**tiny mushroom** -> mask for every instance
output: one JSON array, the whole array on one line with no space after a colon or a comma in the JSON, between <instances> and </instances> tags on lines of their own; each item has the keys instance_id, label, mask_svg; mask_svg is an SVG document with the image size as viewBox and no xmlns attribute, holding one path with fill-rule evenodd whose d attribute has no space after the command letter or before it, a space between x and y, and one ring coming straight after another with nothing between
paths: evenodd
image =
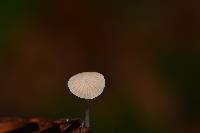
<instances>
[{"instance_id":1,"label":"tiny mushroom","mask_svg":"<svg viewBox=\"0 0 200 133\"><path fill-rule=\"evenodd\" d=\"M89 102L90 100L95 98L99 96L103 91L105 86L105 79L103 75L97 72L81 72L83 73L79 73L71 77L68 82L68 86L70 91L76 96L83 99L86 99L87 103L87 105L85 113L85 126L89 128L90 127L89 120Z\"/></svg>"}]
</instances>

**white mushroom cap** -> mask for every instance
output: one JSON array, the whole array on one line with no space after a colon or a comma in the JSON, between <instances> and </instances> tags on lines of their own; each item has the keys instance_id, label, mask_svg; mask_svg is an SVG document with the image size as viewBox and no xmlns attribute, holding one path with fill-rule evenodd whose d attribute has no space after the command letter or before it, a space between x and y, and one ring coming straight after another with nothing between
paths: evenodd
<instances>
[{"instance_id":1,"label":"white mushroom cap","mask_svg":"<svg viewBox=\"0 0 200 133\"><path fill-rule=\"evenodd\" d=\"M105 80L103 75L97 72L84 72L77 74L71 77L68 82L68 86L71 92L75 95L80 98L87 99L92 99L98 96L103 92L105 85Z\"/></svg>"}]
</instances>

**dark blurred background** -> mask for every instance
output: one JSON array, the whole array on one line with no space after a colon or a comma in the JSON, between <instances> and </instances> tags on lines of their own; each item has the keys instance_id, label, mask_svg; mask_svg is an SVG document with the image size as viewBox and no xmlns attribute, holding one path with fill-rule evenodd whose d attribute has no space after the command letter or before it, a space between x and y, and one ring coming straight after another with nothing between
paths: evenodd
<instances>
[{"instance_id":1,"label":"dark blurred background","mask_svg":"<svg viewBox=\"0 0 200 133\"><path fill-rule=\"evenodd\" d=\"M67 87L67 82L70 76L83 71L96 71L105 75L106 81L106 87L104 93L93 101L92 112L92 128L94 133L123 133L127 132L148 133L200 133L200 58L200 2L196 0L184 1L186 0L167 0L159 1L137 0L133 1L129 0L60 0L10 0L8 1L0 1L0 116L18 116L28 118L36 116L40 116L52 119L84 117L84 102L71 94Z\"/></svg>"}]
</instances>

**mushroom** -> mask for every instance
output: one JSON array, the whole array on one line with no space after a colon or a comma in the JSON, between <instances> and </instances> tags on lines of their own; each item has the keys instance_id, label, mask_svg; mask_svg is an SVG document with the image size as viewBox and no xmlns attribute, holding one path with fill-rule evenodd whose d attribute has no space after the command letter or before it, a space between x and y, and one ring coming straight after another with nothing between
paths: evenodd
<instances>
[{"instance_id":1,"label":"mushroom","mask_svg":"<svg viewBox=\"0 0 200 133\"><path fill-rule=\"evenodd\" d=\"M87 103L87 105L85 117L85 124L89 129L89 102L90 100L95 98L99 96L103 91L105 86L105 80L103 75L97 72L81 72L83 73L79 73L71 77L68 82L68 86L70 91L76 96L83 99L86 99Z\"/></svg>"}]
</instances>

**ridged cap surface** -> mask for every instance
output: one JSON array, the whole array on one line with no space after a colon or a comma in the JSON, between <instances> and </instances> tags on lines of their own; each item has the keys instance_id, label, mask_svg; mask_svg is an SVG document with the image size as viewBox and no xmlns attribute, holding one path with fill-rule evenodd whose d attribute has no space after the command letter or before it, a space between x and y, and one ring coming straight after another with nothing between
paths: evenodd
<instances>
[{"instance_id":1,"label":"ridged cap surface","mask_svg":"<svg viewBox=\"0 0 200 133\"><path fill-rule=\"evenodd\" d=\"M68 86L71 92L75 95L80 98L87 99L92 99L98 96L103 92L105 85L105 80L103 75L97 72L84 72L77 74L71 77L68 82Z\"/></svg>"}]
</instances>

